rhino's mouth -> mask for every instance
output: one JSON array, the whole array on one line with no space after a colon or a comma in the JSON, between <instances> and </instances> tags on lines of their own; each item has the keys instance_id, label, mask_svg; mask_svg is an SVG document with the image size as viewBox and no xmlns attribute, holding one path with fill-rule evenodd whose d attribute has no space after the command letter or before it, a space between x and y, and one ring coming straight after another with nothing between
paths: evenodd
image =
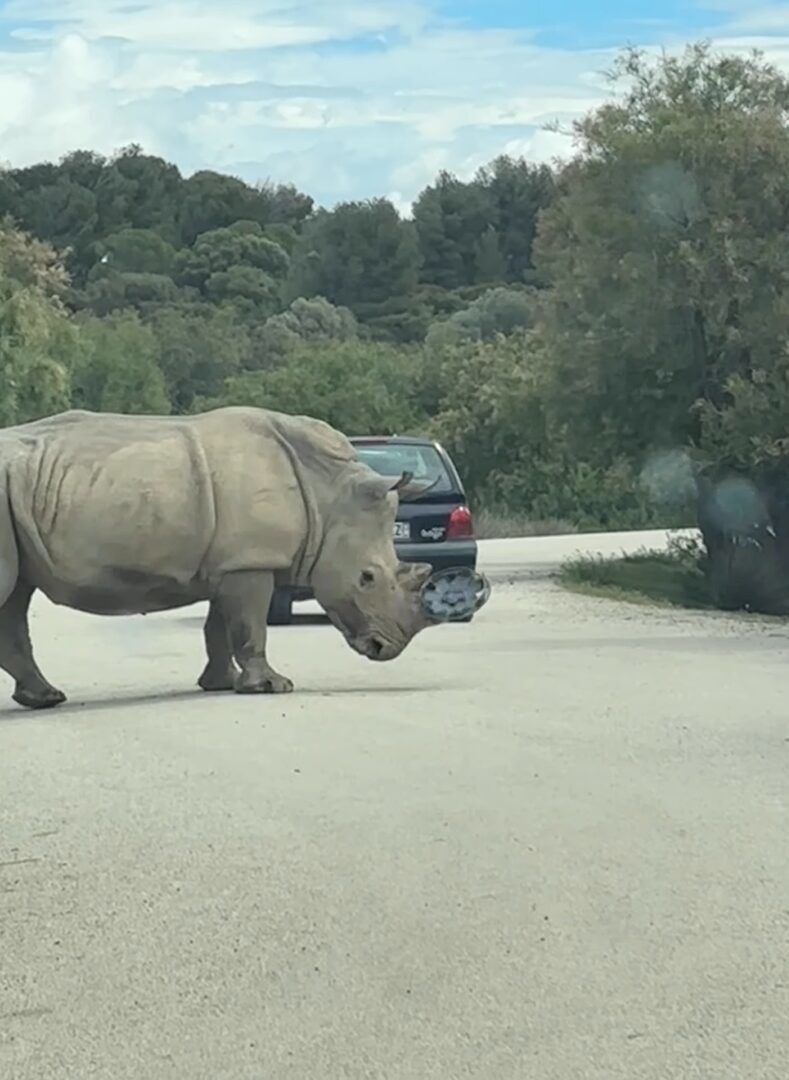
<instances>
[{"instance_id":1,"label":"rhino's mouth","mask_svg":"<svg viewBox=\"0 0 789 1080\"><path fill-rule=\"evenodd\" d=\"M346 620L347 612L340 613L337 609L327 612L331 622L343 635L348 645L356 652L373 661L386 661L394 658L402 651L402 647L389 641L382 635L370 631L369 626L366 621L356 617Z\"/></svg>"},{"instance_id":2,"label":"rhino's mouth","mask_svg":"<svg viewBox=\"0 0 789 1080\"><path fill-rule=\"evenodd\" d=\"M380 636L374 634L355 639L348 638L348 644L358 653L375 662L383 662L395 659L399 656L405 647L405 643L400 644L389 641Z\"/></svg>"}]
</instances>

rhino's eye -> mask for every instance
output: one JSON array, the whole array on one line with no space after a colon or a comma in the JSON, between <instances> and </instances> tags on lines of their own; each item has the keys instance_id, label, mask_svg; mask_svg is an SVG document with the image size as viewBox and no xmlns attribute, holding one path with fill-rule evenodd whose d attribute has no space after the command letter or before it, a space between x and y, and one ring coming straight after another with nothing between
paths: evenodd
<instances>
[{"instance_id":1,"label":"rhino's eye","mask_svg":"<svg viewBox=\"0 0 789 1080\"><path fill-rule=\"evenodd\" d=\"M361 573L360 578L360 584L363 586L368 586L374 584L375 577L372 571L366 570Z\"/></svg>"}]
</instances>

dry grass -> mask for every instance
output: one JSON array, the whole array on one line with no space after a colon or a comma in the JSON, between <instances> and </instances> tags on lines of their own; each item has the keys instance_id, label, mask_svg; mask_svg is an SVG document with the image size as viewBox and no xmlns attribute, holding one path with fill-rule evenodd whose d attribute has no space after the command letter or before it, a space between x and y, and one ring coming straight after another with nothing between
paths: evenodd
<instances>
[{"instance_id":1,"label":"dry grass","mask_svg":"<svg viewBox=\"0 0 789 1080\"><path fill-rule=\"evenodd\" d=\"M574 534L578 532L578 528L569 522L557 519L535 520L526 515L486 508L480 508L474 514L475 535L479 539L495 539L529 537Z\"/></svg>"}]
</instances>

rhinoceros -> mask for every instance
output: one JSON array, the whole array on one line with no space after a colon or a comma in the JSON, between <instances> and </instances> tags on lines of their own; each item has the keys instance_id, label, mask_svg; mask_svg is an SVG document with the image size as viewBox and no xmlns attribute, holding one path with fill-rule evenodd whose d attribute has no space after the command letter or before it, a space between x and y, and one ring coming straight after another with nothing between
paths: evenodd
<instances>
[{"instance_id":1,"label":"rhinoceros","mask_svg":"<svg viewBox=\"0 0 789 1080\"><path fill-rule=\"evenodd\" d=\"M358 460L347 438L322 421L250 407L226 407L186 417L131 416L75 410L0 431L0 665L16 682L14 701L31 708L55 707L67 698L47 681L34 661L28 629L28 607L37 588L54 603L100 615L146 614L209 601L204 633L207 663L197 682L206 692L279 693L291 691L293 683L270 666L266 654L267 613L275 584L309 585L331 620L355 651L377 662L394 659L428 622L419 603L421 588L430 575L429 565L399 563L393 544L393 527L398 501L416 489L409 476L383 478Z\"/></svg>"}]
</instances>

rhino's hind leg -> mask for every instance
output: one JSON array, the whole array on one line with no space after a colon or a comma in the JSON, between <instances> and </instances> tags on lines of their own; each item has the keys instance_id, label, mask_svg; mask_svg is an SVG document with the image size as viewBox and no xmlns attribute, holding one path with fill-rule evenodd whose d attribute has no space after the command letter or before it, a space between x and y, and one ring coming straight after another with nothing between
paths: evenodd
<instances>
[{"instance_id":1,"label":"rhino's hind leg","mask_svg":"<svg viewBox=\"0 0 789 1080\"><path fill-rule=\"evenodd\" d=\"M17 703L29 708L49 708L63 703L67 697L47 681L34 661L28 626L28 611L33 589L20 580L4 605L0 609L0 666L17 682L13 698Z\"/></svg>"},{"instance_id":2,"label":"rhino's hind leg","mask_svg":"<svg viewBox=\"0 0 789 1080\"><path fill-rule=\"evenodd\" d=\"M204 628L204 637L208 661L198 681L198 685L204 690L211 692L231 691L235 689L238 671L234 663L228 624L217 601L212 600Z\"/></svg>"},{"instance_id":3,"label":"rhino's hind leg","mask_svg":"<svg viewBox=\"0 0 789 1080\"><path fill-rule=\"evenodd\" d=\"M292 682L272 669L266 658L267 618L274 587L274 576L271 572L249 571L238 571L225 575L215 598L229 630L233 656L241 670L236 680L235 690L240 693L286 693L293 689Z\"/></svg>"}]
</instances>

